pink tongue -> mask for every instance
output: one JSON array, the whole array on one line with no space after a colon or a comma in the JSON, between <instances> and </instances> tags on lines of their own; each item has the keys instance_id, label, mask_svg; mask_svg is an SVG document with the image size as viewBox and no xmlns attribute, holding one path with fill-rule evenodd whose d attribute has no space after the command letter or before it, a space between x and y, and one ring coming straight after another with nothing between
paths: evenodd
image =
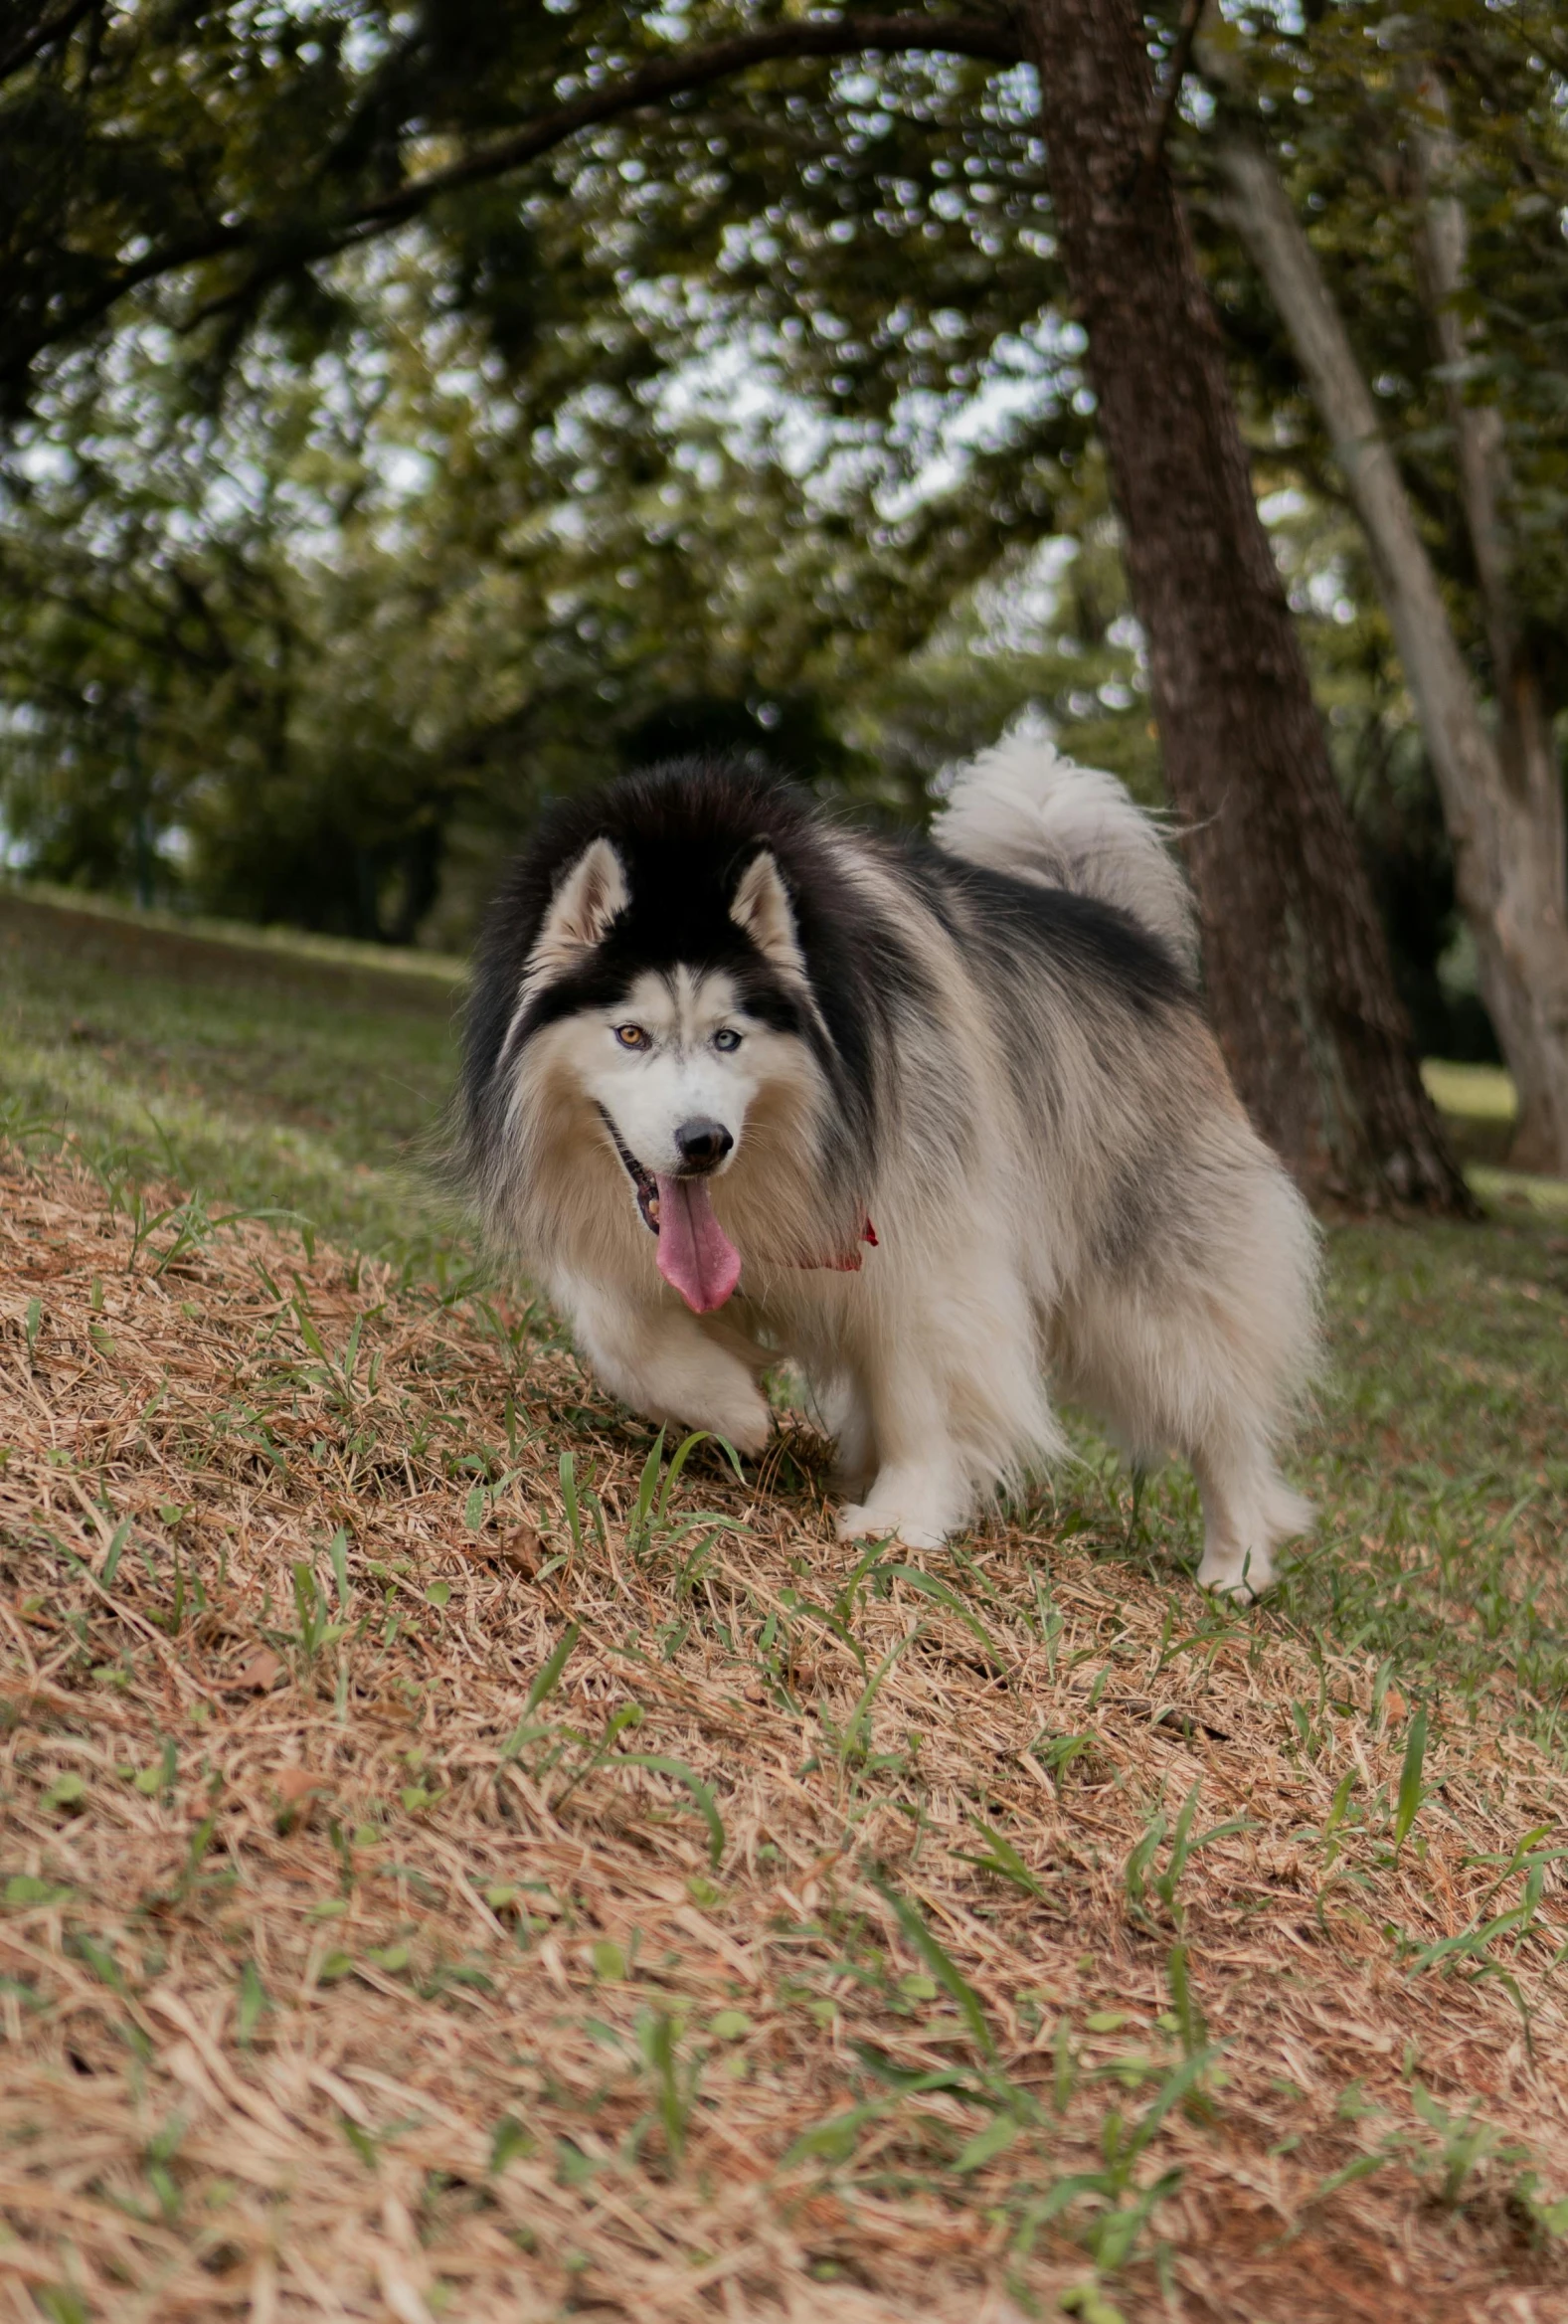
<instances>
[{"instance_id":1,"label":"pink tongue","mask_svg":"<svg viewBox=\"0 0 1568 2324\"><path fill-rule=\"evenodd\" d=\"M700 1314L719 1309L736 1290L743 1262L712 1211L707 1179L657 1176L659 1202L658 1271L693 1311Z\"/></svg>"}]
</instances>

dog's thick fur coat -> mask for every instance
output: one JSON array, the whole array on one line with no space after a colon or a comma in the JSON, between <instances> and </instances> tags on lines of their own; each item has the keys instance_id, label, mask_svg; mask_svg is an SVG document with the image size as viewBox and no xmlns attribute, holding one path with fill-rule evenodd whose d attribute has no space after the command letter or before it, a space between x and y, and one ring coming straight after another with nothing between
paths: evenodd
<instances>
[{"instance_id":1,"label":"dog's thick fur coat","mask_svg":"<svg viewBox=\"0 0 1568 2324\"><path fill-rule=\"evenodd\" d=\"M1242 1593L1268 1583L1275 1544L1309 1520L1274 1458L1314 1361L1316 1242L1305 1204L1244 1118L1197 1000L1190 901L1158 830L1112 778L1070 765L1047 746L1011 741L983 755L958 779L928 845L844 830L792 790L733 766L681 763L622 781L557 811L505 880L480 951L467 1027L464 1117L467 1164L492 1232L516 1250L564 1312L606 1385L648 1416L705 1426L755 1453L770 1425L760 1374L785 1353L802 1366L837 1444L847 1492L840 1531L931 1546L974 1516L986 1496L1063 1450L1045 1382L1092 1407L1140 1464L1178 1451L1195 1469L1206 1520L1201 1581Z\"/></svg>"}]
</instances>

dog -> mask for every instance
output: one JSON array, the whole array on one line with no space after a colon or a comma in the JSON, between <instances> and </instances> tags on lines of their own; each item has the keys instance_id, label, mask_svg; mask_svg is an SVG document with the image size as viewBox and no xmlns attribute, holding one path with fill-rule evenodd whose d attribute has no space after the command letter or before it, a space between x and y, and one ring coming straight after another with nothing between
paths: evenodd
<instances>
[{"instance_id":1,"label":"dog","mask_svg":"<svg viewBox=\"0 0 1568 2324\"><path fill-rule=\"evenodd\" d=\"M1317 1356L1317 1234L1296 1187L1247 1123L1201 1009L1191 901L1159 828L1112 776L1076 766L1043 743L1009 740L980 755L956 781L927 840L851 830L795 789L739 764L681 761L624 778L554 808L503 879L478 949L464 1031L461 1137L467 1178L491 1235L514 1251L570 1323L579 1347L610 1391L652 1420L700 1427L755 1455L771 1427L762 1374L786 1356L799 1364L838 1451L842 1538L883 1537L930 1549L1066 1448L1046 1384L1089 1407L1139 1466L1179 1453L1195 1471L1205 1521L1199 1583L1246 1599L1270 1583L1276 1546L1311 1521L1275 1463Z\"/></svg>"}]
</instances>

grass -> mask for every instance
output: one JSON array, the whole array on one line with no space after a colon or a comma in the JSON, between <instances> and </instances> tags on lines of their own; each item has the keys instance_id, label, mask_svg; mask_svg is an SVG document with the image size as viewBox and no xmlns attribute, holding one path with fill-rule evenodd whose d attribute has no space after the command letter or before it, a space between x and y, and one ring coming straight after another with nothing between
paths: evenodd
<instances>
[{"instance_id":1,"label":"grass","mask_svg":"<svg viewBox=\"0 0 1568 2324\"><path fill-rule=\"evenodd\" d=\"M1478 1229L1339 1228L1330 1236L1332 1371L1298 1465L1324 1521L1267 1606L1240 1614L1198 1596L1192 1490L1175 1472L1133 1490L1095 1437L1036 1500L931 1557L832 1542L821 1446L796 1415L744 1479L707 1443L676 1449L604 1399L523 1293L487 1275L410 1163L450 1074L448 1011L101 967L33 933L7 951L0 1064L12 1133L0 1164L0 2315L10 2319L351 2316L968 2319L1551 2317L1568 2301L1562 1857L1568 1231L1522 1200Z\"/></svg>"},{"instance_id":2,"label":"grass","mask_svg":"<svg viewBox=\"0 0 1568 2324\"><path fill-rule=\"evenodd\" d=\"M38 911L21 919L0 889L0 1075L14 1113L69 1126L93 1148L147 1171L169 1168L231 1204L295 1207L329 1237L371 1252L413 1254L424 1264L452 1239L453 1222L418 1164L452 1080L455 987L448 979L383 972L387 1004L377 1005L378 965L368 946L234 948L234 974L218 977L156 941L166 931L123 914L98 913L84 932ZM323 972L347 958L363 973L347 991ZM263 972L279 963L298 972L284 983ZM109 932L108 949L91 941L99 926Z\"/></svg>"}]
</instances>

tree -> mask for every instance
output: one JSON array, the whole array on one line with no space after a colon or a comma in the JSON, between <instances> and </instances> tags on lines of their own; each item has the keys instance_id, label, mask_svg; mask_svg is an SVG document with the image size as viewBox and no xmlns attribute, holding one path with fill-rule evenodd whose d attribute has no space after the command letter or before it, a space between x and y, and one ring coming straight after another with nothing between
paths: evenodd
<instances>
[{"instance_id":1,"label":"tree","mask_svg":"<svg viewBox=\"0 0 1568 2324\"><path fill-rule=\"evenodd\" d=\"M87 53L81 25L38 47L20 106L35 158L54 103L53 148L68 155L45 202L33 176L0 261L0 316L10 310L9 375L17 392L42 351L91 331L129 289L165 276L194 276L197 321L234 330L275 294L318 288L312 267L419 215L432 217L496 300L494 258L526 274L527 242L472 197L596 125L684 101L760 65L813 57L931 53L1036 64L1061 257L1085 326L1137 612L1146 631L1169 785L1182 816L1205 928L1212 1013L1246 1103L1311 1191L1352 1201L1463 1207L1467 1199L1415 1071L1377 923L1256 507L1221 355L1168 166L1149 138L1154 111L1143 32L1132 0L1016 0L1016 6L764 22L737 8L724 38L668 43L668 21L610 6L563 12L446 10L360 19L376 31L372 65L356 73L347 15L294 11L281 28L228 15L192 59L167 53L199 40L184 17L116 19ZM94 107L98 59L109 54L115 135ZM456 150L433 164L425 158L439 137Z\"/></svg>"},{"instance_id":2,"label":"tree","mask_svg":"<svg viewBox=\"0 0 1568 2324\"><path fill-rule=\"evenodd\" d=\"M1426 67L1416 84L1408 133L1418 178L1413 231L1418 280L1433 330L1456 454L1458 497L1481 609L1498 720L1489 727L1416 515L1323 268L1255 124L1230 108L1213 137L1214 160L1230 198L1224 211L1256 261L1291 337L1368 540L1379 589L1436 772L1454 851L1459 898L1476 938L1482 989L1521 1100L1512 1158L1518 1166L1568 1174L1568 873L1563 785L1554 758L1540 677L1523 630L1513 577L1516 554L1505 512L1511 493L1498 403L1469 401L1463 385L1480 331L1465 309L1468 222L1454 186L1458 157L1443 87ZM1223 89L1236 87L1235 58L1216 46L1210 65Z\"/></svg>"},{"instance_id":3,"label":"tree","mask_svg":"<svg viewBox=\"0 0 1568 2324\"><path fill-rule=\"evenodd\" d=\"M1026 18L1037 49L1054 209L1065 265L1085 326L1135 605L1146 633L1168 790L1184 821L1202 920L1206 982L1220 1038L1255 1121L1315 1192L1452 1207L1463 1202L1462 1188L1413 1068L1384 946L1275 564L1260 520L1220 344L1173 182L1147 144L1153 109L1141 25L1131 0L1040 0Z\"/></svg>"}]
</instances>

